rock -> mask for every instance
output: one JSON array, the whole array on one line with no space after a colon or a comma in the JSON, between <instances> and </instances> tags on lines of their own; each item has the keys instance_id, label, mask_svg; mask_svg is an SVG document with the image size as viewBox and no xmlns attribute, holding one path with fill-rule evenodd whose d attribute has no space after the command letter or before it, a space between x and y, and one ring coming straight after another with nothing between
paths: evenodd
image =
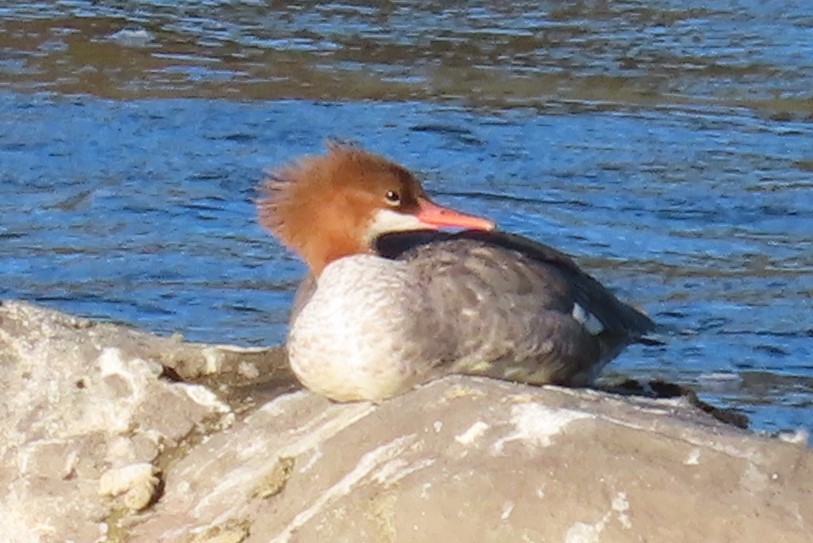
<instances>
[{"instance_id":1,"label":"rock","mask_svg":"<svg viewBox=\"0 0 813 543\"><path fill-rule=\"evenodd\" d=\"M0 541L103 541L108 529L104 521L119 508L142 509L157 497L161 457L206 433L230 426L235 416L231 407L202 385L175 382L165 378L167 371L180 366L169 362L185 361L176 372L198 372L205 359L228 360L230 352L222 353L214 347L194 347L177 339L164 339L134 331L126 327L97 323L20 302L4 302L0 308L0 389L4 401L0 410L0 482L2 486ZM121 496L121 503L111 498Z\"/></svg>"},{"instance_id":2,"label":"rock","mask_svg":"<svg viewBox=\"0 0 813 543\"><path fill-rule=\"evenodd\" d=\"M125 494L124 502L127 507L138 512L146 507L157 497L160 480L155 466L147 462L141 462L127 465L119 468L112 468L102 473L99 482L99 495L113 497Z\"/></svg>"},{"instance_id":3,"label":"rock","mask_svg":"<svg viewBox=\"0 0 813 543\"><path fill-rule=\"evenodd\" d=\"M221 543L307 541L563 541L568 543L610 541L808 541L813 527L813 455L807 447L761 436L724 424L693 406L688 398L660 400L554 387L536 388L479 378L452 376L384 402L336 404L295 387L280 349L259 350L186 343L177 338L160 338L117 325L96 323L20 302L5 302L0 308L0 387L3 397L0 455L0 542L100 541Z\"/></svg>"}]
</instances>

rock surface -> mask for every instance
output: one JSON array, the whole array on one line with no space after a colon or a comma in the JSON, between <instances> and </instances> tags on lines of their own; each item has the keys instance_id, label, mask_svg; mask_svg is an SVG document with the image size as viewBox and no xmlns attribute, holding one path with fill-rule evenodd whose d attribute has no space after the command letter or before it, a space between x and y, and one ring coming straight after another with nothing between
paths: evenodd
<instances>
[{"instance_id":1,"label":"rock surface","mask_svg":"<svg viewBox=\"0 0 813 543\"><path fill-rule=\"evenodd\" d=\"M580 543L631 541L809 541L813 528L813 453L806 447L760 436L722 424L684 401L628 398L587 390L531 387L462 376L445 378L378 405L366 403L336 404L295 387L281 348L253 349L186 343L177 337L161 338L123 326L88 321L22 302L5 301L0 308L0 542L139 542L470 541L474 542L553 541Z\"/></svg>"}]
</instances>

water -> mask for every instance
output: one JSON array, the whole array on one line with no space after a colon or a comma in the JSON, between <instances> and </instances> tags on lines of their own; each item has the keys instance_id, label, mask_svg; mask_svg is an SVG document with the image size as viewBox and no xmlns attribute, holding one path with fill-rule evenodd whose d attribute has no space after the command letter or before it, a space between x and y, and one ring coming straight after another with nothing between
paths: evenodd
<instances>
[{"instance_id":1,"label":"water","mask_svg":"<svg viewBox=\"0 0 813 543\"><path fill-rule=\"evenodd\" d=\"M662 0L657 2L510 3L390 3L380 8L358 3L157 2L5 2L0 18L0 297L28 299L87 316L131 323L159 333L179 332L189 339L262 346L283 341L288 307L303 266L256 225L252 200L265 170L304 153L319 152L328 136L355 140L416 170L439 202L494 218L504 227L569 251L589 271L671 330L666 347L633 346L606 370L609 377L662 378L696 387L707 401L745 411L759 430L813 428L813 92L813 9L804 2L730 2L714 7Z\"/></svg>"}]
</instances>

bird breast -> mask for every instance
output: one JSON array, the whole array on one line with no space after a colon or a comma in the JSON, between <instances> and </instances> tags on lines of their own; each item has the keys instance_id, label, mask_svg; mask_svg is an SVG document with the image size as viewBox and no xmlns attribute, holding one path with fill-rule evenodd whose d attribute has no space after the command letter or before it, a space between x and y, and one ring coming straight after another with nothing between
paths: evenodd
<instances>
[{"instance_id":1,"label":"bird breast","mask_svg":"<svg viewBox=\"0 0 813 543\"><path fill-rule=\"evenodd\" d=\"M428 368L420 363L424 359L411 327L415 315L413 310L419 305L416 285L411 282L406 263L368 255L356 255L339 259L327 266L319 277L315 290L296 315L290 330L287 345L291 367L302 383L311 390L338 401L379 400L403 392L422 380Z\"/></svg>"}]
</instances>

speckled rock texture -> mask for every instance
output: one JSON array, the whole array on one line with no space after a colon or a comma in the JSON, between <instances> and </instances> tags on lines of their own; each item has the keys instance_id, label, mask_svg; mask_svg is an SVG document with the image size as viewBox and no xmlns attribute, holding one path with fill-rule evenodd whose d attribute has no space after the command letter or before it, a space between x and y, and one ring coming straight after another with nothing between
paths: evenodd
<instances>
[{"instance_id":1,"label":"speckled rock texture","mask_svg":"<svg viewBox=\"0 0 813 543\"><path fill-rule=\"evenodd\" d=\"M720 423L684 401L621 397L589 390L532 387L454 375L377 405L366 403L335 404L295 386L281 348L255 349L185 343L179 337L161 338L122 326L76 318L23 302L7 301L0 306L0 536L2 542L362 542L535 542L588 543L630 541L809 541L813 528L813 453L803 445L763 437Z\"/></svg>"}]
</instances>

